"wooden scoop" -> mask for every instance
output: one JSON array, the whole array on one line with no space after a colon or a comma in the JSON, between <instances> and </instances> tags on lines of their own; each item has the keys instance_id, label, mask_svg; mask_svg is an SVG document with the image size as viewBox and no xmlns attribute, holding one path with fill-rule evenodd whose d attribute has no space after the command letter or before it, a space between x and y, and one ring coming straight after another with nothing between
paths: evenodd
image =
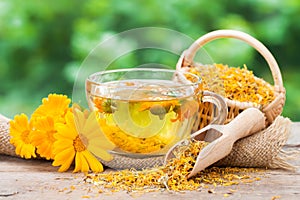
<instances>
[{"instance_id":1,"label":"wooden scoop","mask_svg":"<svg viewBox=\"0 0 300 200\"><path fill-rule=\"evenodd\" d=\"M248 108L241 113L234 119L229 123L225 125L209 125L191 135L191 139L209 142L207 146L202 149L198 156L195 164L192 170L188 176L189 178L197 174L197 173L228 155L231 151L234 143L241 138L248 136L254 133L259 131L265 127L265 119L264 115L261 111L256 108ZM167 153L165 159L165 165L170 158L174 157L173 150L180 145L188 145L188 138L179 142L172 147Z\"/></svg>"}]
</instances>

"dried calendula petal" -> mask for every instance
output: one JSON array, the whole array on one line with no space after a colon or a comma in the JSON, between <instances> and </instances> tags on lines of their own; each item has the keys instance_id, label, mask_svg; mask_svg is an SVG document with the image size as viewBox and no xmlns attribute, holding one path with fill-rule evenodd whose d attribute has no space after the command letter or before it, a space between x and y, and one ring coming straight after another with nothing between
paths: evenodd
<instances>
[{"instance_id":1,"label":"dried calendula petal","mask_svg":"<svg viewBox=\"0 0 300 200\"><path fill-rule=\"evenodd\" d=\"M234 100L242 102L250 102L254 103L258 105L266 105L273 101L275 97L274 92L274 87L262 79L255 77L252 71L247 69L246 65L242 68L230 67L227 65L220 64L216 64L211 66L198 65L189 69L189 72L193 73L201 77L203 82L203 88L215 92L222 95L231 100ZM223 88L224 92L220 89Z\"/></svg>"},{"instance_id":2,"label":"dried calendula petal","mask_svg":"<svg viewBox=\"0 0 300 200\"><path fill-rule=\"evenodd\" d=\"M276 196L272 196L271 200L281 199L280 198L282 197L278 195Z\"/></svg>"},{"instance_id":3,"label":"dried calendula petal","mask_svg":"<svg viewBox=\"0 0 300 200\"><path fill-rule=\"evenodd\" d=\"M201 188L209 189L208 185L219 186L229 186L241 183L249 179L251 182L258 179L252 179L249 173L257 172L259 169L249 168L219 168L215 167L209 168L200 172L195 176L189 179L187 177L196 161L197 156L199 153L208 143L203 141L196 141L192 140L176 149L175 158L170 159L166 165L140 171L133 169L127 169L119 171L93 175L87 175L86 182L91 183L95 186L100 187L101 190L109 190L110 192L114 192L124 190L128 192L149 192L165 190L174 191L197 190Z\"/></svg>"}]
</instances>

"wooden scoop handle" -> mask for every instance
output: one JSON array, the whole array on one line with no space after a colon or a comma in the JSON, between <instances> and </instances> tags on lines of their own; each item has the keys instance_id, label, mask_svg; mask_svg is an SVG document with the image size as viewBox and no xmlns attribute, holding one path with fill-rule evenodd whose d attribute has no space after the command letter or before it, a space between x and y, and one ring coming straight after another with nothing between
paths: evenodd
<instances>
[{"instance_id":1,"label":"wooden scoop handle","mask_svg":"<svg viewBox=\"0 0 300 200\"><path fill-rule=\"evenodd\" d=\"M250 135L254 133L259 131L265 127L265 117L264 115L259 109L255 108L248 108L242 112L234 119L228 124L226 124L224 128L221 132L225 135L230 135L230 139L231 138L235 141L239 139Z\"/></svg>"},{"instance_id":2,"label":"wooden scoop handle","mask_svg":"<svg viewBox=\"0 0 300 200\"><path fill-rule=\"evenodd\" d=\"M264 115L261 111L256 108L248 108L241 113L227 125L217 125L211 126L212 130L220 132L223 135L217 139L213 141L202 150L197 157L196 163L195 163L194 167L188 176L189 178L195 175L202 170L214 163L227 156L231 152L234 142L241 138L245 137L257 132L265 127L265 119Z\"/></svg>"}]
</instances>

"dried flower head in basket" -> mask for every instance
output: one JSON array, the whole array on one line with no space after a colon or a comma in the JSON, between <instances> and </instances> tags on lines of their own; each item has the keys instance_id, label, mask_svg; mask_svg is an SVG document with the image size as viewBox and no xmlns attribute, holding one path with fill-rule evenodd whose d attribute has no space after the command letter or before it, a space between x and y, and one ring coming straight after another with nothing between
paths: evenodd
<instances>
[{"instance_id":1,"label":"dried flower head in basket","mask_svg":"<svg viewBox=\"0 0 300 200\"><path fill-rule=\"evenodd\" d=\"M209 33L201 37L192 44L181 56L176 67L179 70L185 70L200 75L203 80L204 88L211 90L224 96L228 107L227 123L237 116L241 112L247 108L254 107L259 108L266 116L266 124L271 124L277 116L281 114L285 101L285 91L280 70L276 61L267 48L260 42L258 40L247 34L239 31L231 30L217 30ZM199 49L207 43L218 38L233 38L241 40L247 43L253 47L264 57L268 64L272 73L274 85L272 85L260 78L255 77L254 74L245 67L242 69L229 67L226 65L217 64L213 65L204 65L193 61L195 55L198 49ZM205 126L211 122L211 120L208 116L213 110L213 105L208 104L203 104L203 108L200 109L199 118L194 128L195 131ZM220 85L222 85L224 89L220 90ZM214 71L213 75L209 71Z\"/></svg>"}]
</instances>

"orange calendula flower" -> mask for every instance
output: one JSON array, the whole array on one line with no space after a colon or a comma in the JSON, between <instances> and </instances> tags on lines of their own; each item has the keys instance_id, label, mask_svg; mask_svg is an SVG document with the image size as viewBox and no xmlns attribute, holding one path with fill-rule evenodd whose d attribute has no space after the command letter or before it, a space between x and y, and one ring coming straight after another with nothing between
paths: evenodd
<instances>
[{"instance_id":1,"label":"orange calendula flower","mask_svg":"<svg viewBox=\"0 0 300 200\"><path fill-rule=\"evenodd\" d=\"M72 112L68 111L65 117L66 123L57 123L56 126L57 133L53 134L56 140L53 147L53 152L55 155L54 159L53 166L60 166L58 171L62 172L68 170L75 157L75 168L72 172L88 172L90 169L94 172L100 172L104 170L102 165L87 148L91 147L96 148L89 143L97 141L97 138L92 140L88 139L91 135L93 136L93 127L90 123L97 123L96 119L91 115L86 119L85 114L78 109L73 107ZM97 148L97 156L102 157L102 159L109 160L112 156L105 151ZM101 147L105 149L105 146ZM95 147L98 148L98 146Z\"/></svg>"},{"instance_id":2,"label":"orange calendula flower","mask_svg":"<svg viewBox=\"0 0 300 200\"><path fill-rule=\"evenodd\" d=\"M49 116L44 116L46 117L39 117L35 119L34 125L34 129L31 134L30 140L32 144L36 146L37 150L37 153L42 157L46 158L47 160L52 159L54 159L53 148L53 144L55 140L54 135L56 132L55 128L54 119L53 118Z\"/></svg>"},{"instance_id":3,"label":"orange calendula flower","mask_svg":"<svg viewBox=\"0 0 300 200\"><path fill-rule=\"evenodd\" d=\"M49 93L48 98L43 98L42 103L34 112L32 115L32 118L35 118L43 116L52 116L55 122L65 122L64 117L69 108L69 105L71 101L66 95L50 94Z\"/></svg>"},{"instance_id":4,"label":"orange calendula flower","mask_svg":"<svg viewBox=\"0 0 300 200\"><path fill-rule=\"evenodd\" d=\"M103 113L110 113L114 112L115 108L116 109L114 104L113 103L111 99L108 99L99 97L95 97L94 100L94 104L95 106L98 110L98 112Z\"/></svg>"},{"instance_id":5,"label":"orange calendula flower","mask_svg":"<svg viewBox=\"0 0 300 200\"><path fill-rule=\"evenodd\" d=\"M28 117L24 114L20 114L22 115L16 115L13 120L10 121L10 135L11 137L10 142L16 147L15 151L17 155L19 155L23 158L29 159L32 157L36 157L35 150L35 146L30 143L29 136L31 133L32 127L32 123L28 121Z\"/></svg>"}]
</instances>

